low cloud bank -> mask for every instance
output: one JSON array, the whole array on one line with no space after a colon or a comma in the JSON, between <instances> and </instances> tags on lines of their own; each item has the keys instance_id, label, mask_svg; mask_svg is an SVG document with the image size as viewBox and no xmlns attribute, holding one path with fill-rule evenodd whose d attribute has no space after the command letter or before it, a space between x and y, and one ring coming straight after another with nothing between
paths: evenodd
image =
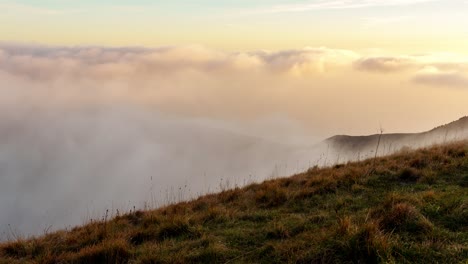
<instances>
[{"instance_id":1,"label":"low cloud bank","mask_svg":"<svg viewBox=\"0 0 468 264\"><path fill-rule=\"evenodd\" d=\"M2 112L0 120L0 206L0 225L5 239L11 228L25 234L38 234L50 225L53 229L82 223L93 218L100 218L107 209L113 212L118 209L122 212L136 207L155 206L190 198L209 191L216 191L223 187L232 187L274 176L285 175L305 169L304 160L294 160L297 149L258 138L241 135L210 126L206 122L170 117L136 107L62 109L58 111L47 109L25 109L12 115Z\"/></svg>"},{"instance_id":2,"label":"low cloud bank","mask_svg":"<svg viewBox=\"0 0 468 264\"><path fill-rule=\"evenodd\" d=\"M367 98L379 81L354 76L367 71L390 72L408 71L415 82L439 85L464 86L463 61L454 64L454 60L425 61L407 57L394 59L387 56L383 59L369 58L352 51L324 48L308 48L283 51L223 52L195 46L154 48L54 47L27 45L1 44L0 49L0 213L0 239L8 238L12 230L25 234L39 234L50 226L54 229L80 224L89 219L102 217L107 209L113 212L158 205L192 197L199 194L278 176L287 176L312 166L355 158L340 154L339 158L327 152L328 146L313 145L324 138L357 127L372 127L372 116L358 124L352 116L369 114L368 108L375 109L372 114L382 116L380 105L394 100L402 111L401 96ZM422 74L435 73L461 74L458 80L421 78ZM421 71L428 65L437 67L437 71Z\"/></svg>"},{"instance_id":3,"label":"low cloud bank","mask_svg":"<svg viewBox=\"0 0 468 264\"><path fill-rule=\"evenodd\" d=\"M437 68L433 67L429 67L420 71L417 75L413 77L412 81L418 84L433 86L442 87L449 87L468 88L468 77L467 75L457 71L442 71Z\"/></svg>"},{"instance_id":4,"label":"low cloud bank","mask_svg":"<svg viewBox=\"0 0 468 264\"><path fill-rule=\"evenodd\" d=\"M468 57L454 54L436 54L405 56L395 56L373 57L362 58L356 61L354 65L357 70L384 73L396 73L407 72L412 75L411 81L423 85L443 87L461 87L468 88Z\"/></svg>"},{"instance_id":5,"label":"low cloud bank","mask_svg":"<svg viewBox=\"0 0 468 264\"><path fill-rule=\"evenodd\" d=\"M415 66L413 62L410 58L388 57L373 57L369 58L366 58L358 60L355 65L357 69L361 70L370 71L380 72L384 73L399 72L406 70Z\"/></svg>"},{"instance_id":6,"label":"low cloud bank","mask_svg":"<svg viewBox=\"0 0 468 264\"><path fill-rule=\"evenodd\" d=\"M302 77L350 68L360 71L367 71L381 73L395 73L408 72L416 78L422 69L432 67L444 73L449 72L466 77L468 70L468 57L460 54L442 53L415 55L387 56L368 56L350 50L308 47L301 49L277 51L229 52L218 51L199 46L171 46L155 48L124 47L120 48L94 47L55 47L31 45L7 44L0 44L0 70L13 75L40 81L54 81L66 79L82 80L87 79L106 81L133 81L137 78L142 81L150 81L155 78L169 75L202 73L207 74L282 74ZM459 86L460 82L430 82L429 85Z\"/></svg>"},{"instance_id":7,"label":"low cloud bank","mask_svg":"<svg viewBox=\"0 0 468 264\"><path fill-rule=\"evenodd\" d=\"M4 46L0 52L0 191L0 239L7 239L14 233L29 235L80 224L91 219L101 218L106 212L127 211L133 208L153 207L197 196L201 194L265 179L298 172L312 165L314 154L306 147L314 142L309 138L301 138L300 125L285 115L272 113L247 120L231 118L222 113L216 118L203 114L212 111L215 104L223 104L228 96L235 100L232 112L244 107L240 101L247 94L254 96L252 106L261 96L252 91L255 87L234 88L228 85L219 86L227 80L238 80L248 69L275 74L302 71L302 68L324 70L329 63L322 62L320 58L334 53L325 49L276 53L260 52L256 54L226 54L197 47L148 49L132 48L113 49L103 48L60 48L21 46ZM262 80L262 76L241 81L245 84ZM178 102L177 106L163 108L160 104ZM185 113L203 108L201 112L193 116ZM237 76L227 78L233 71Z\"/></svg>"},{"instance_id":8,"label":"low cloud bank","mask_svg":"<svg viewBox=\"0 0 468 264\"><path fill-rule=\"evenodd\" d=\"M38 80L50 80L64 77L106 79L112 78L123 79L139 77L140 78L150 78L155 75L164 75L184 71L190 71L216 73L239 71L257 71L279 73L290 73L298 75L324 72L336 66L348 64L358 56L353 51L324 48L308 48L275 52L264 51L246 52L233 52L229 53L213 50L198 46L178 47L165 47L152 49L140 48L75 47L77 48L4 45L0 47L0 69L6 72Z\"/></svg>"}]
</instances>

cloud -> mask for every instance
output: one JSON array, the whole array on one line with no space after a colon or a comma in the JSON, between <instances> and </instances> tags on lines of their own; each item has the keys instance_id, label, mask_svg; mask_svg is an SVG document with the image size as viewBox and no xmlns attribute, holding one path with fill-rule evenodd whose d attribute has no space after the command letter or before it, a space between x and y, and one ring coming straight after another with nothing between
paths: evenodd
<instances>
[{"instance_id":1,"label":"cloud","mask_svg":"<svg viewBox=\"0 0 468 264\"><path fill-rule=\"evenodd\" d=\"M402 71L410 69L419 70L429 67L433 67L445 70L461 70L468 69L468 57L462 54L444 53L430 53L432 54L412 55L386 56L380 56L362 57L355 63L355 67L361 70L376 71L380 71L385 72L390 71Z\"/></svg>"},{"instance_id":2,"label":"cloud","mask_svg":"<svg viewBox=\"0 0 468 264\"><path fill-rule=\"evenodd\" d=\"M281 72L289 72L298 75L309 73L320 72L318 73L324 72L337 65L349 65L354 59L358 58L358 54L349 50L331 49L323 47L317 48L308 47L300 50L290 50L275 52L260 52L252 53L259 58L267 65L270 70Z\"/></svg>"},{"instance_id":3,"label":"cloud","mask_svg":"<svg viewBox=\"0 0 468 264\"><path fill-rule=\"evenodd\" d=\"M452 72L441 71L434 67L427 67L414 76L412 80L415 83L432 86L443 87L451 87L468 88L468 77L465 73L450 71Z\"/></svg>"},{"instance_id":4,"label":"cloud","mask_svg":"<svg viewBox=\"0 0 468 264\"><path fill-rule=\"evenodd\" d=\"M128 210L134 206L143 207L144 202L160 205L218 189L222 179L233 186L264 179L271 176L288 175L304 169L313 161L315 154L302 149L318 139L303 132L303 126L284 110L287 106L284 93L292 89L288 86L301 78L290 78L291 74L320 74L340 65L351 59L348 52L323 48L310 48L278 52L261 51L253 52L223 52L195 46L149 48L61 47L3 44L0 49L0 209L0 241L9 225L23 234L38 234L51 224L53 229L79 224L87 217L98 218L108 209Z\"/></svg>"},{"instance_id":5,"label":"cloud","mask_svg":"<svg viewBox=\"0 0 468 264\"><path fill-rule=\"evenodd\" d=\"M86 81L98 80L108 82L116 81L139 82L151 83L157 80L161 83L170 76L194 75L207 76L214 74L228 76L251 74L261 75L305 77L350 68L360 71L366 71L380 73L400 73L411 74L415 79L419 79L420 70L431 67L443 72L452 72L456 75L461 75L468 70L468 57L459 54L441 53L414 55L386 56L364 56L351 50L335 49L323 47L307 47L300 49L273 51L227 52L210 49L200 46L172 46L153 48L129 47L113 48L93 46L81 47L55 47L32 45L5 44L0 44L0 70L10 75L31 80L48 81L52 80L59 81L73 80ZM460 85L455 80L451 85Z\"/></svg>"},{"instance_id":6,"label":"cloud","mask_svg":"<svg viewBox=\"0 0 468 264\"><path fill-rule=\"evenodd\" d=\"M50 224L55 228L78 224L86 217L100 217L107 208L127 209L155 200L162 203L214 190L219 187L221 179L240 184L273 176L289 175L322 161L327 148L316 151L307 147L321 139L337 133L363 134L374 128L372 124L392 111L397 117L395 123L400 124L402 115L414 115L417 110L425 114L433 107L433 101L447 98L421 97L419 92L412 96L405 87L399 87L397 78L388 78L384 81L357 76L356 71L398 72L399 67L410 77L416 74L461 73L465 66L461 56L385 56L365 57L353 51L320 47L274 51L226 52L198 46L145 48L137 47L55 47L3 43L0 47L0 211L0 239L9 224L25 233L37 234ZM465 98L457 95L448 101L462 109L466 105ZM433 65L438 71L418 70L425 65ZM339 159L330 154L326 157L333 162ZM380 91L390 92L393 96L381 96ZM187 185L190 190L177 191ZM340 160L347 159L340 153ZM401 125L401 131L408 127Z\"/></svg>"},{"instance_id":7,"label":"cloud","mask_svg":"<svg viewBox=\"0 0 468 264\"><path fill-rule=\"evenodd\" d=\"M272 52L264 51L244 53L240 52L226 53L197 46L179 47L165 47L153 49L131 48L75 47L77 48L4 45L0 47L0 70L16 75L19 75L33 79L53 79L58 77L101 78L124 78L128 76L139 76L143 78L150 78L155 75L163 75L187 71L220 73L246 71L259 71L300 75L324 72L336 66L348 64L358 56L352 51L323 48L307 48L295 50Z\"/></svg>"},{"instance_id":8,"label":"cloud","mask_svg":"<svg viewBox=\"0 0 468 264\"><path fill-rule=\"evenodd\" d=\"M362 71L376 72L381 73L406 73L411 75L411 81L425 85L451 87L467 87L467 79L466 74L468 70L468 57L459 54L441 53L405 56L368 57L357 60L354 64L355 69Z\"/></svg>"},{"instance_id":9,"label":"cloud","mask_svg":"<svg viewBox=\"0 0 468 264\"><path fill-rule=\"evenodd\" d=\"M361 59L355 62L355 67L360 70L380 72L386 73L387 72L398 72L406 70L414 67L414 60L409 58L397 57L374 57L372 58L367 58Z\"/></svg>"},{"instance_id":10,"label":"cloud","mask_svg":"<svg viewBox=\"0 0 468 264\"><path fill-rule=\"evenodd\" d=\"M8 224L14 230L18 229L20 235L38 234L50 224L53 229L80 224L87 218L99 219L108 208L113 214L117 208L122 212L135 206L141 208L145 202L151 207L183 199L188 199L197 194L217 190L220 184L242 184L246 181L260 180L275 174L275 165L282 166L281 173L293 173L299 166L305 166L304 160L293 167L291 158L295 156L294 149L258 138L229 132L221 122L172 117L155 111L136 106L125 105L64 108L56 109L28 105L8 107L0 105L0 206L0 240L4 239L3 232L8 230ZM289 162L290 170L283 168Z\"/></svg>"},{"instance_id":11,"label":"cloud","mask_svg":"<svg viewBox=\"0 0 468 264\"><path fill-rule=\"evenodd\" d=\"M317 11L322 10L345 9L354 9L376 7L380 7L403 6L412 5L436 1L438 0L396 0L392 1L378 0L338 0L334 1L322 0L306 3L287 5L278 5L267 8L246 12L249 13L283 13L298 12Z\"/></svg>"}]
</instances>

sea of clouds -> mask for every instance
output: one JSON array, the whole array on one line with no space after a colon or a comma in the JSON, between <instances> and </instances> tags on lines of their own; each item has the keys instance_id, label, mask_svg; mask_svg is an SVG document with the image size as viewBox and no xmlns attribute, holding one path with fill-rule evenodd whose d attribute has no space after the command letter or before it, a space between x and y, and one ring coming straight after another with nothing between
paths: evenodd
<instances>
[{"instance_id":1,"label":"sea of clouds","mask_svg":"<svg viewBox=\"0 0 468 264\"><path fill-rule=\"evenodd\" d=\"M326 150L315 144L341 127L339 123L330 128L327 114L342 111L328 105L343 93L342 88L347 82L339 72L388 74L405 71L409 82L431 86L466 87L468 61L448 54L401 56L365 56L352 51L320 47L280 51L224 52L197 46L148 48L130 47L120 48L98 47L56 47L3 43L0 50L0 239L10 238L15 234L29 235L71 226L102 217L108 209L113 215L117 209L122 212L136 208L153 207L194 197L198 195L273 177L286 176L322 164ZM329 101L322 99L329 95Z\"/></svg>"}]
</instances>

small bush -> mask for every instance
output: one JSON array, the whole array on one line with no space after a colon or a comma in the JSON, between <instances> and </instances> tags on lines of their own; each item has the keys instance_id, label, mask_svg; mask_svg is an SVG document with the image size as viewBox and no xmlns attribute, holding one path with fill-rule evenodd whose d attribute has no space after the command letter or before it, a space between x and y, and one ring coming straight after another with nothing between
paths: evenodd
<instances>
[{"instance_id":1,"label":"small bush","mask_svg":"<svg viewBox=\"0 0 468 264\"><path fill-rule=\"evenodd\" d=\"M402 170L401 170L398 176L399 179L404 182L415 182L419 180L422 176L422 174L419 170L412 168L406 168Z\"/></svg>"},{"instance_id":2,"label":"small bush","mask_svg":"<svg viewBox=\"0 0 468 264\"><path fill-rule=\"evenodd\" d=\"M398 232L423 233L427 233L432 231L433 227L432 223L428 220L413 206L407 203L403 203L394 204L389 210L382 210L383 215L380 219L380 227L385 230L389 232L393 232L394 231Z\"/></svg>"},{"instance_id":3,"label":"small bush","mask_svg":"<svg viewBox=\"0 0 468 264\"><path fill-rule=\"evenodd\" d=\"M272 184L265 184L265 187L260 189L256 191L255 195L255 199L258 205L265 208L275 207L279 206L283 204L287 201L287 198L286 191L276 185Z\"/></svg>"},{"instance_id":4,"label":"small bush","mask_svg":"<svg viewBox=\"0 0 468 264\"><path fill-rule=\"evenodd\" d=\"M392 262L392 244L389 240L388 236L383 233L379 228L377 223L373 222L368 222L362 226L355 232L343 238L343 234L339 234L339 237L329 239L330 248L324 249L319 259L318 259L313 262L322 263L324 262L329 263L380 263Z\"/></svg>"}]
</instances>

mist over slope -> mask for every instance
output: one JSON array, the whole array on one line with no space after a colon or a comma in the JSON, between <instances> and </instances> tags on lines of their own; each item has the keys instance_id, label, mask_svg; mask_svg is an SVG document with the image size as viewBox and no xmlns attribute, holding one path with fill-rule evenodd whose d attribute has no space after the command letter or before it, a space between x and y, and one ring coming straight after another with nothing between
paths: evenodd
<instances>
[{"instance_id":1,"label":"mist over slope","mask_svg":"<svg viewBox=\"0 0 468 264\"><path fill-rule=\"evenodd\" d=\"M379 109L395 109L395 114L414 113L408 120L426 115L427 105L432 106L434 98L427 97L415 113L413 104L395 108L375 93L374 85L391 94L400 105L402 93L411 101L428 87L413 87L414 94L408 94L408 84L395 83L396 78L370 77L369 73L356 65L364 56L352 51L320 47L278 51L224 52L197 46L148 48L128 47L55 47L0 43L0 237L8 236L12 231L24 234L37 234L48 228L55 229L103 216L107 209L113 212L158 205L189 198L198 194L273 177L290 175L316 165L321 166L351 160L356 156L352 148L347 152L337 151L327 143L315 144L324 138L337 133L363 134L376 119L371 115L380 116ZM447 97L459 107L436 121L466 109L465 92L456 90ZM392 123L406 129L409 121L396 120ZM409 81L416 72L412 72L404 76ZM378 110L369 115L369 106ZM454 61L448 60L445 65L452 65ZM339 100L352 97L357 100Z\"/></svg>"},{"instance_id":2,"label":"mist over slope","mask_svg":"<svg viewBox=\"0 0 468 264\"><path fill-rule=\"evenodd\" d=\"M219 190L220 186L230 187L281 175L286 175L303 170L309 165L294 158L310 158L298 154L298 148L273 142L260 138L243 135L209 125L208 121L183 119L165 116L151 110L135 107L63 109L59 112L37 109L15 114L15 118L0 117L0 212L0 230L7 236L10 227L24 234L37 234L50 226L54 229L79 224L92 218L100 218L107 209L124 211L134 208L153 207L190 198L208 192Z\"/></svg>"},{"instance_id":3,"label":"mist over slope","mask_svg":"<svg viewBox=\"0 0 468 264\"><path fill-rule=\"evenodd\" d=\"M325 168L313 168L293 176L251 184L242 188L227 189L215 194L205 195L192 200L162 207L155 210L136 210L111 218L105 218L66 230L62 230L27 239L14 239L0 244L0 263L22 263L29 261L36 263L278 263L464 263L468 258L468 228L466 221L468 214L468 142L457 142L418 150L402 152L389 156Z\"/></svg>"},{"instance_id":4,"label":"mist over slope","mask_svg":"<svg viewBox=\"0 0 468 264\"><path fill-rule=\"evenodd\" d=\"M133 208L151 207L191 198L197 195L218 190L221 186L230 187L281 175L287 175L306 168L310 162L310 156L296 154L308 140L298 140L301 130L289 116L274 113L251 115L265 89L257 88L258 95L251 91L248 84L263 77L258 74L245 78L242 61L247 57L214 52L200 47L167 47L158 49L79 47L74 48L13 45L0 45L0 240L14 233L28 235L79 224L103 216L108 209L113 215L117 210L127 211ZM248 94L253 96L250 103L245 102ZM250 118L241 118L245 111Z\"/></svg>"},{"instance_id":5,"label":"mist over slope","mask_svg":"<svg viewBox=\"0 0 468 264\"><path fill-rule=\"evenodd\" d=\"M400 133L364 136L355 136L339 135L327 139L321 144L328 149L330 164L337 161L354 161L374 157L377 149L377 156L389 155L397 152L405 148L413 149L462 140L468 139L468 117L463 117L458 120L422 133Z\"/></svg>"}]
</instances>

